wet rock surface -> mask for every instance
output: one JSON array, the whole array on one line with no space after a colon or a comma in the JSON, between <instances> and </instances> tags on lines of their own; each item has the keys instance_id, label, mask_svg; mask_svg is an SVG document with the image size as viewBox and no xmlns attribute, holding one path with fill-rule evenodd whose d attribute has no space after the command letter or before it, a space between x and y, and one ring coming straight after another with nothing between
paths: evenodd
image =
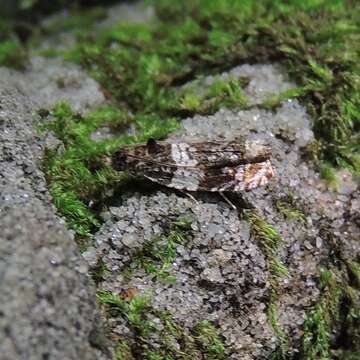
<instances>
[{"instance_id":1,"label":"wet rock surface","mask_svg":"<svg viewBox=\"0 0 360 360\"><path fill-rule=\"evenodd\" d=\"M128 195L114 201L108 212L104 214L105 224L95 236L95 244L84 255L93 268L101 259L108 272L99 287L121 295L131 289L137 294L148 294L154 308L170 311L174 320L189 333L196 322L206 319L211 321L217 326L227 348L229 359L265 359L279 344L279 338L270 324L269 311L273 274L269 263L248 219L224 202L206 194L195 194L197 202L165 189L154 193ZM265 187L240 195L242 202L267 223L275 227L284 242L277 256L287 268L288 274L280 278L275 302L279 323L288 338L291 353L299 349L305 312L319 297L318 270L326 264L335 241L353 258L359 255L358 229L353 220L358 217L358 184L345 172L342 176L342 192L329 191L312 164L303 158L304 150L314 139L309 118L304 108L296 100L283 102L274 112L254 107L245 111L221 110L212 116L197 116L183 120L181 129L168 141L197 141L213 139L232 140L240 135L253 139L263 139L270 143L273 150L273 161L277 177ZM149 241L162 234L170 222L188 215L193 219L185 242L176 247L176 255L169 271L175 282L165 282L139 265L136 258ZM250 80L246 93L254 105L267 93L278 93L294 85L285 81L278 68L268 65L244 66L232 70L231 74L245 74ZM114 331L135 342L125 320L118 317L109 320ZM153 333L153 344L161 340ZM126 275L131 268L131 277Z\"/></svg>"}]
</instances>

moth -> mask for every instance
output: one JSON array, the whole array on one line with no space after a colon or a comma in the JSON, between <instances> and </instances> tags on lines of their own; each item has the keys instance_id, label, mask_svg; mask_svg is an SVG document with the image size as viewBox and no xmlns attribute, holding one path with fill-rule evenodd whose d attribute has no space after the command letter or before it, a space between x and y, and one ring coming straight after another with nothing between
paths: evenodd
<instances>
[{"instance_id":1,"label":"moth","mask_svg":"<svg viewBox=\"0 0 360 360\"><path fill-rule=\"evenodd\" d=\"M271 156L271 147L259 141L251 141L243 138L239 138L229 142L221 141L209 141L188 143L184 142L176 143L162 142L149 139L147 143L133 146L125 146L115 152L112 156L112 165L115 170L122 171L126 170L133 174L142 176L151 181L174 189L192 192L197 191L220 192L238 192L247 191L267 184L274 175L274 170L270 160Z\"/></svg>"}]
</instances>

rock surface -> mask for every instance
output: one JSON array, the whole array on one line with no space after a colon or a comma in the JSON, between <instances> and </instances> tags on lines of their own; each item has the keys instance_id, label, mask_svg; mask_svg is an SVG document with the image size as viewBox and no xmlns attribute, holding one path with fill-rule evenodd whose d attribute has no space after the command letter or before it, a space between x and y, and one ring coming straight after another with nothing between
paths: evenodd
<instances>
[{"instance_id":1,"label":"rock surface","mask_svg":"<svg viewBox=\"0 0 360 360\"><path fill-rule=\"evenodd\" d=\"M25 71L20 72L0 67L0 279L0 357L5 360L74 359L109 359L114 357L111 348L105 338L102 319L96 300L95 289L88 273L88 266L79 253L72 234L62 219L58 217L47 189L41 166L44 147L57 145L59 141L50 135L45 139L38 134L35 111L39 109L51 109L57 102L65 100L78 112L85 112L103 103L105 99L98 84L76 65L57 59L44 58L35 55L30 58ZM145 21L153 16L151 9L138 4L130 5L122 4L109 9L106 21L98 26L107 26L117 20ZM75 37L70 31L43 40L40 49L54 48L61 49L74 45ZM66 14L49 17L48 22L55 21Z\"/></svg>"},{"instance_id":2,"label":"rock surface","mask_svg":"<svg viewBox=\"0 0 360 360\"><path fill-rule=\"evenodd\" d=\"M117 199L104 216L106 223L95 237L97 243L84 254L91 266L95 266L101 258L109 272L99 287L121 295L130 289L141 295L148 295L156 309L169 311L175 320L188 334L196 323L205 319L213 322L218 327L226 345L230 359L267 359L279 343L279 337L270 325L269 306L273 274L259 241L250 230L251 225L226 203L215 197L205 194L195 194L197 202L165 189L151 194L136 194ZM319 292L318 284L319 268L327 262L329 252L333 244L329 243L325 230L339 233L338 241L347 246L353 244L351 256L356 257L359 253L359 246L355 244L358 234L347 215L358 197L357 186L349 176L344 178L343 193L328 191L311 164L302 158L303 149L314 141L310 120L304 108L296 101L284 101L276 111L269 111L254 107L250 110L232 111L223 109L211 116L197 116L183 120L181 129L170 137L170 141L194 141L214 139L232 140L240 135L269 141L273 150L273 160L276 170L276 178L267 186L242 195L242 200L269 224L275 226L283 241L278 257L288 269L288 274L280 279L276 303L279 323L289 340L290 351L297 351L300 345L301 331L306 309L318 300ZM177 280L171 284L159 280L153 273L148 273L135 259L147 243L164 232L168 224L188 215L193 219L186 241L177 247L175 259L169 272ZM257 104L268 93L277 93L291 87L277 67L269 65L244 65L230 71L231 76L249 76L250 82L246 91L251 104ZM110 320L114 330L118 334L127 334L130 342L134 340L125 320L117 317ZM155 347L161 340L160 331L157 338L155 333L152 340ZM132 273L131 278L125 276L130 266Z\"/></svg>"},{"instance_id":3,"label":"rock surface","mask_svg":"<svg viewBox=\"0 0 360 360\"><path fill-rule=\"evenodd\" d=\"M49 109L57 102L66 100L73 107L74 111L83 112L99 105L105 100L98 84L76 65L69 63L65 64L61 59L52 59L35 56L30 59L26 72L22 73L6 69L0 69L0 79L5 83L11 84L22 93L28 96L37 108Z\"/></svg>"},{"instance_id":4,"label":"rock surface","mask_svg":"<svg viewBox=\"0 0 360 360\"><path fill-rule=\"evenodd\" d=\"M42 75L31 73L25 75L0 68L0 249L0 339L1 359L7 360L22 359L26 360L51 359L103 359L110 358L111 354L103 351L105 347L93 288L89 280L86 264L79 255L73 238L67 230L63 221L57 217L46 187L44 175L40 169L44 142L37 134L33 112L41 104L36 88ZM28 78L33 78L33 91L27 84L26 95L19 90L18 82L21 77L24 82ZM78 96L71 91L66 95L77 99L81 99L81 89ZM99 94L93 89L91 97L99 98ZM58 71L65 74L67 70L59 65ZM50 106L49 99L44 99L43 106ZM48 79L47 87L57 86ZM51 98L54 104L57 100L57 96ZM84 111L86 106L82 103L81 107ZM82 73L83 80L87 77Z\"/></svg>"},{"instance_id":5,"label":"rock surface","mask_svg":"<svg viewBox=\"0 0 360 360\"><path fill-rule=\"evenodd\" d=\"M76 111L83 112L103 102L104 98L97 83L74 65L65 65L59 60L34 57L25 73L0 68L0 343L1 359L107 359L112 357L103 338L94 289L89 280L87 263L94 271L101 262L107 270L98 287L130 299L134 294L149 296L153 308L170 312L173 321L188 335L199 321L208 320L215 324L225 344L228 359L267 359L279 344L279 335L271 325L269 307L274 277L267 257L250 221L216 195L196 194L196 201L166 189L145 193L123 195L121 199L112 199L108 211L103 213L104 225L96 235L94 244L80 258L75 244L63 221L57 217L41 170L41 157L45 142L37 133L32 113L39 107L50 108L56 101L67 99ZM168 141L184 141L216 139L232 139L238 135L267 140L272 146L277 177L265 187L242 195L240 201L278 231L283 241L277 257L286 266L288 273L279 279L278 297L275 302L279 323L289 340L290 352L298 351L305 311L319 298L318 269L326 264L334 241L338 242L349 260L359 256L359 185L346 170L339 172L339 191L329 190L312 165L303 156L304 150L314 139L309 118L304 108L296 101L286 101L273 112L256 107L270 94L275 94L293 87L276 65L261 65L242 65L219 77L249 77L249 83L245 91L252 109L244 111L223 109L211 116L196 116L183 120L181 129L170 137ZM146 244L159 237L164 245L170 225L183 218L188 218L190 225L181 242L176 244L175 257L165 272L165 280L145 270L136 259ZM132 346L137 340L125 317L113 316L107 320L115 338L125 338ZM110 17L99 26L112 24L119 11L137 22L152 18L153 14L122 5L109 13ZM162 320L149 312L148 317L160 330L152 332L149 342L155 348L160 347ZM171 337L172 346L180 350L181 342ZM64 43L74 41L74 36L64 37ZM209 85L215 78L207 77L203 85Z\"/></svg>"}]
</instances>

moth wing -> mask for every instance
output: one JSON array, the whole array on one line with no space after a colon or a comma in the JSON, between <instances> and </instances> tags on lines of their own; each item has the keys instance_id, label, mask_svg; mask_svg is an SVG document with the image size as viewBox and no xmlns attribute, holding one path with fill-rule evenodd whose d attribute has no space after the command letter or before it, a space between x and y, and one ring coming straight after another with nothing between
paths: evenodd
<instances>
[{"instance_id":1,"label":"moth wing","mask_svg":"<svg viewBox=\"0 0 360 360\"><path fill-rule=\"evenodd\" d=\"M268 160L263 162L250 164L242 165L236 168L235 175L235 180L236 184L234 188L234 192L241 191L248 191L258 187L266 185L275 174L274 169L270 161Z\"/></svg>"},{"instance_id":2,"label":"moth wing","mask_svg":"<svg viewBox=\"0 0 360 360\"><path fill-rule=\"evenodd\" d=\"M274 170L270 161L268 160L263 162L250 164L244 164L234 167L212 168L205 169L199 168L178 168L174 171L170 168L166 168L150 170L143 174L146 178L156 183L179 190L192 191L201 191L220 192L224 191L235 192L248 191L258 187L266 185L274 175Z\"/></svg>"},{"instance_id":3,"label":"moth wing","mask_svg":"<svg viewBox=\"0 0 360 360\"><path fill-rule=\"evenodd\" d=\"M211 168L207 169L199 168L191 168L181 167L173 171L163 168L162 171L158 169L149 170L144 173L144 177L154 182L168 187L186 191L208 191L212 192L225 191L233 191L236 184L235 175L235 171L231 168Z\"/></svg>"},{"instance_id":4,"label":"moth wing","mask_svg":"<svg viewBox=\"0 0 360 360\"><path fill-rule=\"evenodd\" d=\"M171 168L170 169L155 170L151 170L144 172L143 176L148 179L156 183L172 188L179 190L192 191L196 191L200 190L200 185L203 181L205 176L204 171L200 168L184 167L180 167L175 169Z\"/></svg>"},{"instance_id":5,"label":"moth wing","mask_svg":"<svg viewBox=\"0 0 360 360\"><path fill-rule=\"evenodd\" d=\"M193 143L174 143L169 150L169 159L176 167L195 167L205 169L215 168L234 167L244 164L262 162L268 160L271 154L271 150L269 146L257 142L237 141L226 142L208 141L209 142Z\"/></svg>"},{"instance_id":6,"label":"moth wing","mask_svg":"<svg viewBox=\"0 0 360 360\"><path fill-rule=\"evenodd\" d=\"M235 192L248 191L258 187L266 185L274 175L274 170L270 161L268 160L263 162L250 164L244 164L233 167L227 167L216 169L208 169L204 173L203 181L199 184L199 190L210 191L214 192L217 191L224 191Z\"/></svg>"},{"instance_id":7,"label":"moth wing","mask_svg":"<svg viewBox=\"0 0 360 360\"><path fill-rule=\"evenodd\" d=\"M208 191L212 192L232 190L236 184L234 179L235 173L232 169L226 170L226 168L209 168L211 169L179 167L175 170L172 168L163 167L161 168L157 168L149 169L143 173L144 177L153 182L172 188L185 191Z\"/></svg>"}]
</instances>

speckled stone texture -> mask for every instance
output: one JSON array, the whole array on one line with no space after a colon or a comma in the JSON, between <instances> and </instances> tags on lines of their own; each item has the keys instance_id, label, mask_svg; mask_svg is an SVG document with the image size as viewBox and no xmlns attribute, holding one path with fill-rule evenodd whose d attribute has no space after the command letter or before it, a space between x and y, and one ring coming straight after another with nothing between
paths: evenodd
<instances>
[{"instance_id":1,"label":"speckled stone texture","mask_svg":"<svg viewBox=\"0 0 360 360\"><path fill-rule=\"evenodd\" d=\"M53 146L60 143L54 138L41 139L35 131L32 113L39 107L48 108L60 100L68 100L76 111L83 112L102 103L104 99L98 84L77 67L55 59L46 59L34 56L23 73L0 68L0 358L6 360L71 359L108 359L112 357L104 337L95 298L95 290L88 278L88 267L96 269L100 259L107 270L99 284L100 289L109 290L125 298L130 294L147 295L155 309L169 311L175 321L187 335L199 320L210 320L216 327L226 347L226 358L248 360L269 359L280 341L268 318L272 277L266 257L247 220L215 194L193 194L196 200L159 186L151 192L131 193L109 200L109 208L103 212L104 225L95 236L94 243L83 255L85 263L78 253L71 234L56 215L39 165L44 145ZM270 94L275 94L295 86L287 80L281 68L270 64L239 66L217 77L249 77L249 82L245 90L251 109L244 111L223 109L211 116L196 116L184 120L180 130L170 137L169 141L233 140L238 135L267 140L272 146L276 177L266 186L232 199L246 205L278 230L284 242L278 256L290 273L280 279L276 304L280 325L289 339L290 352L294 354L298 349L306 310L319 299L318 279L319 268L326 265L335 241L349 260L359 257L360 215L359 185L345 169L338 173L340 184L339 191L329 190L304 154L314 139L309 118L304 108L296 101L286 101L273 112L256 107ZM191 218L191 228L186 233L184 242L176 246L176 256L168 271L177 280L173 283L149 275L134 261L134 257L146 242L165 232L169 225L183 216ZM110 10L107 19L98 26L107 26L122 17L135 21L148 21L153 15L151 9L121 5ZM136 347L136 338L124 316L109 316L108 324L115 338L123 338ZM63 49L75 43L75 36L68 32L55 35L41 45L41 49L54 48ZM147 314L159 330L151 333L148 341L155 349L161 342L162 321L153 314ZM209 76L200 82L199 93L216 78ZM295 210L304 215L294 219L286 217L286 210ZM173 346L180 349L182 345L172 338Z\"/></svg>"},{"instance_id":2,"label":"speckled stone texture","mask_svg":"<svg viewBox=\"0 0 360 360\"><path fill-rule=\"evenodd\" d=\"M52 107L56 102L63 101L67 101L73 107L74 111L83 112L97 106L104 102L104 96L100 90L100 86L75 64L67 63L58 58L51 59L35 56L30 59L26 72L22 73L4 68L0 68L0 78L3 82L10 83L22 93L30 97L36 108L42 108L47 109Z\"/></svg>"},{"instance_id":3,"label":"speckled stone texture","mask_svg":"<svg viewBox=\"0 0 360 360\"><path fill-rule=\"evenodd\" d=\"M88 273L88 266L79 253L71 232L67 231L65 222L57 216L41 169L41 160L45 144L48 148L62 144L49 133L45 139L36 131L35 111L40 108L49 109L59 101L67 101L76 112L85 112L103 103L105 99L98 83L87 75L79 66L59 59L42 58L34 54L30 58L25 71L20 72L0 67L0 296L0 360L7 360L93 360L113 359L113 353L104 334L103 323L96 301L95 289ZM152 10L139 4L116 6L108 9L107 19L98 26L107 26L118 20L145 21L153 16ZM36 52L50 48L65 49L74 45L77 39L72 32L62 32L43 40ZM52 16L45 20L49 24L67 13Z\"/></svg>"},{"instance_id":4,"label":"speckled stone texture","mask_svg":"<svg viewBox=\"0 0 360 360\"><path fill-rule=\"evenodd\" d=\"M155 308L169 310L177 323L187 331L199 320L211 320L218 328L227 348L227 354L230 359L267 359L279 343L268 318L271 272L257 240L250 232L250 224L239 217L239 213L219 198L206 194L194 194L197 202L165 189L150 194L134 194L115 199L104 216L105 224L95 237L95 245L87 250L84 255L90 266L94 266L101 258L109 272L99 287L120 294L130 289L138 294L148 294ZM280 323L289 339L290 351L294 353L299 349L303 323L306 309L317 301L319 295L318 278L320 266L326 265L329 252L333 245L329 240L328 233L352 258L359 255L358 235L359 229L354 220L359 217L359 200L358 185L346 171L339 174L342 184L340 192L328 190L311 163L303 159L304 149L314 141L310 120L305 109L296 101L288 100L274 111L268 111L255 107L245 111L222 110L211 116L197 116L183 120L180 131L170 137L168 141L194 141L214 139L233 140L238 134L254 139L266 139L272 146L276 177L268 186L240 195L244 203L277 229L284 241L278 256L288 268L289 275L280 279L279 294L276 304ZM148 274L131 260L146 241L161 233L166 224L188 214L193 218L192 227L185 244L179 245L170 273L177 278L174 284L165 283ZM251 104L258 104L270 93L277 93L294 86L286 80L279 67L268 65L243 65L230 71L231 76L248 76L251 80L245 91ZM133 335L122 318L117 317L109 320L114 333L125 335L131 343ZM296 208L302 215L295 219L285 217L284 204L290 209ZM133 271L131 278L124 276L129 266ZM154 346L159 341L154 333ZM210 77L204 80L209 83L214 80Z\"/></svg>"},{"instance_id":5,"label":"speckled stone texture","mask_svg":"<svg viewBox=\"0 0 360 360\"><path fill-rule=\"evenodd\" d=\"M18 91L9 76L6 80L0 79L0 268L0 358L4 360L75 359L111 359L111 354L107 352L95 299L94 291L87 274L87 266L78 253L73 237L66 229L64 223L55 214L40 166L43 149L43 141L39 138L33 125L34 119L32 113L35 108L34 102L28 97ZM2 74L9 70L2 69Z\"/></svg>"}]
</instances>

